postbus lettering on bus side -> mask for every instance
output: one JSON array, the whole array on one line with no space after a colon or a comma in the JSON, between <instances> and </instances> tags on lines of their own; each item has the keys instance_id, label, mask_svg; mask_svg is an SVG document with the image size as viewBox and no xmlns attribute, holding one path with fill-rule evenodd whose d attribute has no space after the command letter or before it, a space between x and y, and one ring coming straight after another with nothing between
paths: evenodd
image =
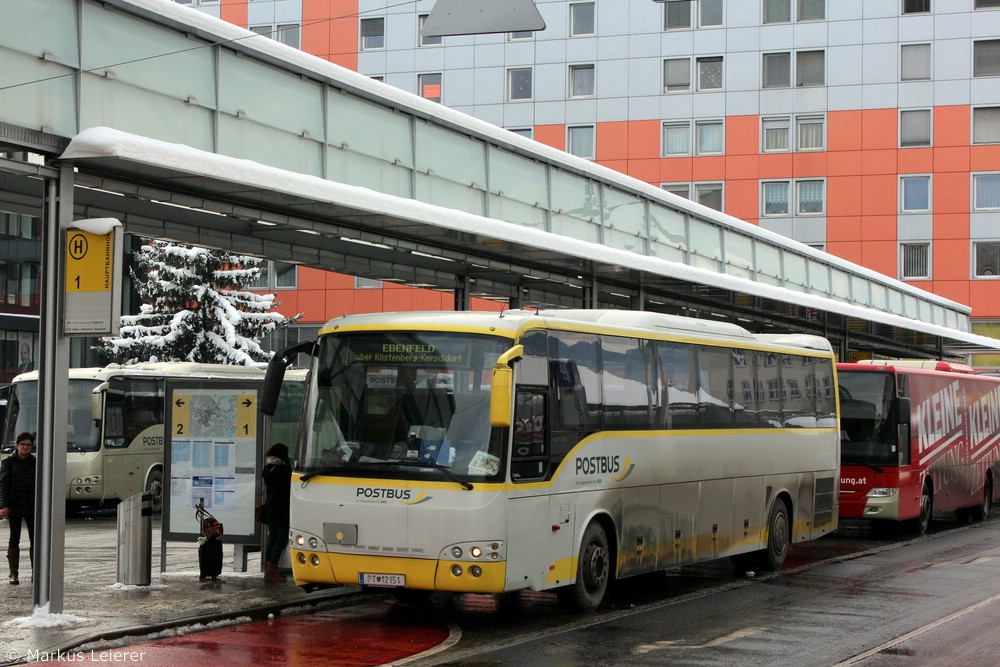
<instances>
[{"instance_id":1,"label":"postbus lettering on bus side","mask_svg":"<svg viewBox=\"0 0 1000 667\"><path fill-rule=\"evenodd\" d=\"M591 475L608 474L620 472L620 455L594 455L596 456L579 457L575 460L575 475Z\"/></svg>"},{"instance_id":2,"label":"postbus lettering on bus side","mask_svg":"<svg viewBox=\"0 0 1000 667\"><path fill-rule=\"evenodd\" d=\"M411 499L412 491L409 489L399 489L384 487L358 487L356 490L356 498L371 499L384 499L407 500Z\"/></svg>"},{"instance_id":3,"label":"postbus lettering on bus side","mask_svg":"<svg viewBox=\"0 0 1000 667\"><path fill-rule=\"evenodd\" d=\"M149 447L152 448L162 448L164 443L163 442L163 436L143 436L141 439L141 444L143 448Z\"/></svg>"}]
</instances>

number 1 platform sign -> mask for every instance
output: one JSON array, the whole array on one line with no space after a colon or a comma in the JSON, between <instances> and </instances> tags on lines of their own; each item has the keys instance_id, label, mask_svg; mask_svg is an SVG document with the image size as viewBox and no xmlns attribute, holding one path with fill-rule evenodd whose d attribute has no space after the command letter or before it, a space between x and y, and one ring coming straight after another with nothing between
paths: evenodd
<instances>
[{"instance_id":1,"label":"number 1 platform sign","mask_svg":"<svg viewBox=\"0 0 1000 667\"><path fill-rule=\"evenodd\" d=\"M65 233L65 276L63 336L117 336L120 330L122 254L123 230L120 221L112 218L96 218L73 222Z\"/></svg>"}]
</instances>

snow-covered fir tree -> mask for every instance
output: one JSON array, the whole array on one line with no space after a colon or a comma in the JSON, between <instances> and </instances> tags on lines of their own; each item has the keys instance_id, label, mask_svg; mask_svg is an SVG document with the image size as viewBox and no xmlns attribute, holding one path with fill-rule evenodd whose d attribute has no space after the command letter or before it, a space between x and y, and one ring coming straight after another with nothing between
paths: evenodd
<instances>
[{"instance_id":1,"label":"snow-covered fir tree","mask_svg":"<svg viewBox=\"0 0 1000 667\"><path fill-rule=\"evenodd\" d=\"M244 365L267 360L271 355L263 350L259 343L269 332L297 321L302 314L289 318L271 310L276 305L275 294L258 294L247 290L247 286L254 284L263 269L258 265L262 260L218 250L211 250L163 241L153 241L142 246L131 274L142 303L139 314L121 317L120 337L102 339L100 348L115 362L124 363L143 361L182 361Z\"/></svg>"}]
</instances>

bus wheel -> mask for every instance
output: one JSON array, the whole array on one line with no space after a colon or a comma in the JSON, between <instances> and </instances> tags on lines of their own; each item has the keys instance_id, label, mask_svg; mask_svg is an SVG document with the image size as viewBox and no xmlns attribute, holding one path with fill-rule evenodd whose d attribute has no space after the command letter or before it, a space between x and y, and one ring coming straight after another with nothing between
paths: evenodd
<instances>
[{"instance_id":1,"label":"bus wheel","mask_svg":"<svg viewBox=\"0 0 1000 667\"><path fill-rule=\"evenodd\" d=\"M787 555L790 539L790 528L789 513L786 502L781 498L777 498L772 505L768 519L768 530L767 545L761 554L761 567L766 570L775 571L780 570Z\"/></svg>"},{"instance_id":2,"label":"bus wheel","mask_svg":"<svg viewBox=\"0 0 1000 667\"><path fill-rule=\"evenodd\" d=\"M926 481L922 488L920 499L920 513L918 517L910 520L911 529L918 535L924 535L929 527L933 510L933 497L930 486Z\"/></svg>"},{"instance_id":3,"label":"bus wheel","mask_svg":"<svg viewBox=\"0 0 1000 667\"><path fill-rule=\"evenodd\" d=\"M984 481L983 497L981 505L971 508L971 518L975 521L984 521L991 510L993 497L993 485L991 476L987 476Z\"/></svg>"},{"instance_id":4,"label":"bus wheel","mask_svg":"<svg viewBox=\"0 0 1000 667\"><path fill-rule=\"evenodd\" d=\"M587 612L596 610L602 602L608 587L610 574L610 553L607 537L604 530L599 523L593 522L587 527L583 537L576 575L576 583L556 590L560 602L565 608L575 611Z\"/></svg>"},{"instance_id":5,"label":"bus wheel","mask_svg":"<svg viewBox=\"0 0 1000 667\"><path fill-rule=\"evenodd\" d=\"M146 489L146 493L152 494L152 511L157 514L161 512L162 506L162 472L158 469L151 471L147 480Z\"/></svg>"}]
</instances>

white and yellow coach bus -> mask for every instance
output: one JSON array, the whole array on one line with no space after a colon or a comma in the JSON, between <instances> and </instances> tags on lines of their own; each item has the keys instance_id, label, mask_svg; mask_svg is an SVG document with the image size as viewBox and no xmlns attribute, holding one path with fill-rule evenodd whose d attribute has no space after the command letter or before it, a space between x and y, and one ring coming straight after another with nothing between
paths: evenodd
<instances>
[{"instance_id":1,"label":"white and yellow coach bus","mask_svg":"<svg viewBox=\"0 0 1000 667\"><path fill-rule=\"evenodd\" d=\"M802 335L753 335L739 326L644 312L597 310L396 313L349 316L328 322L316 343L290 348L273 359L262 396L262 411L279 391L283 363L304 350L314 355L295 455L291 502L291 550L294 580L308 589L339 583L390 588L401 597L419 597L433 591L500 593L521 590L554 590L564 605L586 611L599 606L612 579L728 556L740 567L779 569L791 543L815 538L836 529L839 440L834 356L826 339Z\"/></svg>"}]
</instances>

